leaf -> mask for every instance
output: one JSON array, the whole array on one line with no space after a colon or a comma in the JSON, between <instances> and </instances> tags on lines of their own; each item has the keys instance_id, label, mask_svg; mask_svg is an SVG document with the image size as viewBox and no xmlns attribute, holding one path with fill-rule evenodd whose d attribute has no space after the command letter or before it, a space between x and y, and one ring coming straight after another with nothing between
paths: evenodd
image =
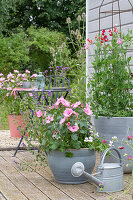
<instances>
[{"instance_id":1,"label":"leaf","mask_svg":"<svg viewBox=\"0 0 133 200\"><path fill-rule=\"evenodd\" d=\"M81 128L84 127L86 127L86 121L84 120L83 119L80 123Z\"/></svg>"},{"instance_id":2,"label":"leaf","mask_svg":"<svg viewBox=\"0 0 133 200\"><path fill-rule=\"evenodd\" d=\"M65 152L65 156L67 157L71 157L69 158L73 157L73 153L71 152Z\"/></svg>"},{"instance_id":3,"label":"leaf","mask_svg":"<svg viewBox=\"0 0 133 200\"><path fill-rule=\"evenodd\" d=\"M75 134L73 135L71 135L72 140L78 140L78 136Z\"/></svg>"}]
</instances>

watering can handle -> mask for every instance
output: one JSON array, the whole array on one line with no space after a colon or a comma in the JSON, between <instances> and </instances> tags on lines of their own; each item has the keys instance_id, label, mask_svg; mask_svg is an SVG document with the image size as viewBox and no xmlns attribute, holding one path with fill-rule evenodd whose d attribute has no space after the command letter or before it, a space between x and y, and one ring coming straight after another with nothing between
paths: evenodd
<instances>
[{"instance_id":1,"label":"watering can handle","mask_svg":"<svg viewBox=\"0 0 133 200\"><path fill-rule=\"evenodd\" d=\"M122 160L121 155L117 149L115 148L111 148L113 147L109 148L103 153L102 158L100 164L102 166L103 166L104 160L107 153L111 150L115 150L117 153L119 157L120 161L120 165L122 166Z\"/></svg>"}]
</instances>

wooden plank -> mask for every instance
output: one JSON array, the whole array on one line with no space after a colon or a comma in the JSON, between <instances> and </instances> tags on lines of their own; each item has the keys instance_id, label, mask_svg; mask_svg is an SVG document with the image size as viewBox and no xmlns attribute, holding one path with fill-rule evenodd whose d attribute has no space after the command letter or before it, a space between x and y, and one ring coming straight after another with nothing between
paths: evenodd
<instances>
[{"instance_id":1,"label":"wooden plank","mask_svg":"<svg viewBox=\"0 0 133 200\"><path fill-rule=\"evenodd\" d=\"M16 169L9 163L0 156L0 169L5 175L14 185L16 187L21 191L21 193L27 197L27 199L34 200L47 200L51 198L49 198L39 190L30 182ZM2 153L1 151L0 153Z\"/></svg>"},{"instance_id":2,"label":"wooden plank","mask_svg":"<svg viewBox=\"0 0 133 200\"><path fill-rule=\"evenodd\" d=\"M88 193L84 193L84 191L81 191L80 187L81 183L78 188L78 185L69 185L56 183L53 178L53 175L50 169L49 168L48 166L47 169L46 167L44 172L44 169L39 169L38 173L45 177L46 178L50 181L57 187L64 191L66 193L70 195L73 199L78 200L86 199L87 200L96 199L92 196L91 196L89 192ZM28 159L29 155L24 153L20 153L23 154L22 157L22 158L24 157ZM88 186L87 188L91 187L95 187L94 186L89 184L90 183L86 183L86 184L82 184L83 186L87 184ZM91 188L90 189L91 191Z\"/></svg>"},{"instance_id":3,"label":"wooden plank","mask_svg":"<svg viewBox=\"0 0 133 200\"><path fill-rule=\"evenodd\" d=\"M0 200L7 200L1 193L0 191Z\"/></svg>"},{"instance_id":4,"label":"wooden plank","mask_svg":"<svg viewBox=\"0 0 133 200\"><path fill-rule=\"evenodd\" d=\"M32 183L37 187L35 188L37 188L47 195L50 199L55 200L72 200L69 196L64 193L57 188L50 182L45 179L45 177L38 175L40 174L34 171L31 171L31 168L30 171L23 171L19 169L20 173ZM15 162L18 163L20 162L20 159L16 158L15 157L15 161L14 163L14 159L10 153L11 152L3 152L1 153L0 151L0 155L6 159L9 164L13 166L17 169L18 169L18 165L15 164ZM24 155L26 153L25 151Z\"/></svg>"},{"instance_id":5,"label":"wooden plank","mask_svg":"<svg viewBox=\"0 0 133 200\"><path fill-rule=\"evenodd\" d=\"M96 186L93 185L89 183L77 185L66 185L68 186L61 184L59 184L53 181L53 176L51 171L48 166L45 170L43 169L39 169L38 173L40 174L51 181L52 183L64 191L68 193L70 192L71 197L76 200L78 200L81 198L74 196L77 191L80 194L78 191L78 190L89 196L94 199L103 200L105 200L110 197L108 196L114 196L112 197L116 199L114 200L120 200L122 199L129 200L131 199L131 195L133 192L133 187L132 188L131 184L133 185L133 182L131 174L129 175L124 175L124 180L127 179L126 177L128 177L128 179L127 181L124 181L124 189L128 191L127 194L122 191L114 193L98 193L96 190ZM22 154L22 158L24 157L28 159L30 155L29 153L25 154L24 152L20 154ZM71 189L74 193L75 194L71 193ZM128 187L131 186L131 188ZM127 190L128 188L129 190L129 191ZM87 198L85 199L87 200Z\"/></svg>"},{"instance_id":6,"label":"wooden plank","mask_svg":"<svg viewBox=\"0 0 133 200\"><path fill-rule=\"evenodd\" d=\"M95 199L88 194L84 194L84 192L83 192L78 189L77 189L76 185L58 184L60 183L55 182L54 178L49 168L50 167L45 168L45 171L44 168L38 167L40 168L36 170L37 172L38 173L50 182L57 188L61 191L62 191L69 196L74 200L93 200ZM17 153L17 157L21 159L25 159L24 158L28 160L30 156L31 161L33 157L28 151L27 153L19 152L19 156Z\"/></svg>"},{"instance_id":7,"label":"wooden plank","mask_svg":"<svg viewBox=\"0 0 133 200\"><path fill-rule=\"evenodd\" d=\"M26 200L29 198L25 198L27 197L20 191L19 190L10 180L0 169L0 192L1 192L0 196L0 200L8 199L11 200L18 200L16 199L22 200ZM1 158L0 163L1 163L0 166L4 164L2 163L6 161L5 160ZM6 164L4 167L6 168ZM4 195L4 196L2 195L3 193Z\"/></svg>"}]
</instances>

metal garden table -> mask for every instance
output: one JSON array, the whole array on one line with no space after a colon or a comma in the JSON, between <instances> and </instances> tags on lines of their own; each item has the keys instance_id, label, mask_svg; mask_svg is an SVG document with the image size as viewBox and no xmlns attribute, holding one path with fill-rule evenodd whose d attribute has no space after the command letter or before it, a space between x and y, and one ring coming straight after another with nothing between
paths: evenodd
<instances>
[{"instance_id":1,"label":"metal garden table","mask_svg":"<svg viewBox=\"0 0 133 200\"><path fill-rule=\"evenodd\" d=\"M36 93L40 94L38 96L38 100L39 102L42 96L43 96L46 103L46 106L51 105L53 104L53 100L58 100L57 99L57 98L63 96L65 99L68 94L70 90L69 88L69 84L68 83L68 87L53 87L50 89L51 88L44 90L34 90L31 88L26 89L22 88L17 88L13 89L12 94L12 95L16 96L17 94L22 100L23 98L22 92L23 93ZM16 156L17 151L18 151L24 137L25 133L24 134L21 138L17 147L15 151L14 156ZM55 99L54 98L55 96ZM30 107L29 108L30 110Z\"/></svg>"}]
</instances>

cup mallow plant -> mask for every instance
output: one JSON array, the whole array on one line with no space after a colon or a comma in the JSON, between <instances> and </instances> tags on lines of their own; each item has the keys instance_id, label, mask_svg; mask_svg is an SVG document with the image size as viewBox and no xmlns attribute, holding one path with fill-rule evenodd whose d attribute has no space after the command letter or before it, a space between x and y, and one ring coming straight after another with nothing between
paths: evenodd
<instances>
[{"instance_id":1,"label":"cup mallow plant","mask_svg":"<svg viewBox=\"0 0 133 200\"><path fill-rule=\"evenodd\" d=\"M68 149L74 149L87 148L91 150L99 151L103 151L110 146L108 145L110 144L102 142L103 138L99 137L98 133L96 133L93 126L91 122L91 116L93 113L88 104L84 105L79 101L73 104L72 104L62 97L58 99L54 105L47 107L44 112L44 108L39 108L34 111L27 113L23 113L26 118L28 137L26 137L28 146L33 148L32 140L38 140L39 144L39 152L44 151L48 152L52 150L58 150L62 152ZM31 116L33 122L31 124Z\"/></svg>"}]
</instances>

